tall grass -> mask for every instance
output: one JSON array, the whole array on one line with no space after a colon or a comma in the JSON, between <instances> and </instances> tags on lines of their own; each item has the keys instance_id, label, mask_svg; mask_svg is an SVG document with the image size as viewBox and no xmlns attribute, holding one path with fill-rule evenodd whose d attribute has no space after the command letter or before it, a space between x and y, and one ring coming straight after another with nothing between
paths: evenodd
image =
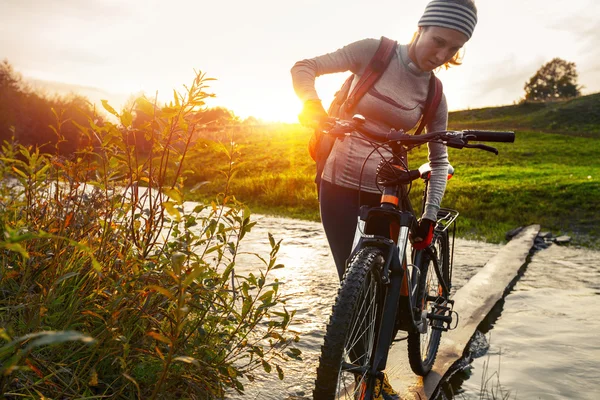
<instances>
[{"instance_id":1,"label":"tall grass","mask_svg":"<svg viewBox=\"0 0 600 400\"><path fill-rule=\"evenodd\" d=\"M3 143L0 164L3 180L0 186L0 338L5 343L0 349L0 391L5 397L80 398L223 398L227 390L244 391L243 382L252 379L257 368L277 372L282 380L285 361L301 354L292 344L299 337L288 329L294 313L286 311L278 280L270 278L271 271L284 266L275 262L280 243L270 236L271 253L255 257L263 267L247 275L236 274L238 247L253 225L248 208L234 198L230 188L235 153L232 146L221 149L228 163L221 172L225 180L212 199L192 209L184 204L187 159L198 154L193 139L207 94L207 79L200 72L184 93L175 93L172 103L162 107L140 96L131 109L117 112L106 101L103 105L114 121L100 124L93 118L85 125L75 124L89 144L70 158L42 153L38 149L8 142ZM72 123L56 111L55 132L61 140L61 126ZM145 139L150 152L142 152L132 139L134 134ZM134 125L135 113L144 113L143 124Z\"/></svg>"}]
</instances>

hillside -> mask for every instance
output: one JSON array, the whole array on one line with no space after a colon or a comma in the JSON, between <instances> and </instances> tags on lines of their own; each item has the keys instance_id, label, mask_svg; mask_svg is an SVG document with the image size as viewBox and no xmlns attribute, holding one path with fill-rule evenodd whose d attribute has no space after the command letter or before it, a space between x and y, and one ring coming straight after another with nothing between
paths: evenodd
<instances>
[{"instance_id":1,"label":"hillside","mask_svg":"<svg viewBox=\"0 0 600 400\"><path fill-rule=\"evenodd\" d=\"M450 113L449 120L451 128L459 129L468 127L472 128L517 129L572 134L586 136L593 134L600 134L600 93L593 94L569 100L545 103L535 103L527 102L515 105L458 111Z\"/></svg>"}]
</instances>

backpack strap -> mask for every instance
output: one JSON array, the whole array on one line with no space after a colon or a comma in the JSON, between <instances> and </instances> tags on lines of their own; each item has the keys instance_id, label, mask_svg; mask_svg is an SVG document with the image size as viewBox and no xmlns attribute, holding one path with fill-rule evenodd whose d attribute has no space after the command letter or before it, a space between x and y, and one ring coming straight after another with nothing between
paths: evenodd
<instances>
[{"instance_id":1,"label":"backpack strap","mask_svg":"<svg viewBox=\"0 0 600 400\"><path fill-rule=\"evenodd\" d=\"M345 107L346 112L351 112L358 102L382 75L389 64L395 52L397 42L382 36L378 49L370 61L361 77L346 100L344 108Z\"/></svg>"},{"instance_id":2,"label":"backpack strap","mask_svg":"<svg viewBox=\"0 0 600 400\"><path fill-rule=\"evenodd\" d=\"M414 134L417 135L421 134L426 125L432 120L436 113L439 105L441 101L443 92L443 87L441 82L432 71L430 79L429 84L428 94L423 113L420 123L417 129Z\"/></svg>"}]
</instances>

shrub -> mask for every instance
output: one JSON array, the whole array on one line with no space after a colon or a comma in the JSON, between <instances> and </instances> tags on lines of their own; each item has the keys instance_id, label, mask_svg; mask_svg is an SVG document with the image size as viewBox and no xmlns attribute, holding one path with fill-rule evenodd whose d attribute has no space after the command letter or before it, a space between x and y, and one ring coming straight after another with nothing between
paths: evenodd
<instances>
[{"instance_id":1,"label":"shrub","mask_svg":"<svg viewBox=\"0 0 600 400\"><path fill-rule=\"evenodd\" d=\"M255 256L264 266L253 274L235 274L240 242L253 226L248 209L225 189L212 202L190 207L183 199L186 156L190 153L197 124L194 118L208 96L205 76L199 72L184 94L175 93L172 103L161 107L140 96L132 107L146 114L144 125L136 127L150 145L141 152L129 138L132 127L132 109L118 112L104 102L113 122L92 117L86 125L63 120L59 111L54 112L56 135L61 138L61 127L73 123L87 141L71 158L6 141L2 147L0 201L0 338L6 342L0 350L0 389L5 395L68 398L99 396L118 398L223 398L227 390L243 391L242 377L251 380L257 368L275 372L283 379L282 363L301 354L292 344L299 337L288 329L294 313L286 311L278 280L269 278L272 270L283 267L275 261L280 243L270 236L271 254ZM230 148L223 148L232 163L236 153Z\"/></svg>"}]
</instances>

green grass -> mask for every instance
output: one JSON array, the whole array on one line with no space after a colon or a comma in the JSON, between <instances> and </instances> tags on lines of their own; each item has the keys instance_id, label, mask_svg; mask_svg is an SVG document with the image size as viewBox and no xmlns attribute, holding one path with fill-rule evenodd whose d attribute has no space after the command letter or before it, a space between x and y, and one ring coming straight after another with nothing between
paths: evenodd
<instances>
[{"instance_id":1,"label":"green grass","mask_svg":"<svg viewBox=\"0 0 600 400\"><path fill-rule=\"evenodd\" d=\"M455 177L449 182L442 206L459 210L459 236L498 242L503 241L506 232L516 227L535 223L557 235L568 234L573 236L575 245L597 246L600 221L597 211L600 207L600 144L599 125L600 93L565 102L548 104L537 103L457 112L450 115L450 128L516 129L516 141L512 144L498 144L499 156L476 150L450 150L450 161L456 169ZM314 182L314 165L305 148L311 132L296 125L274 125L268 128L248 131L229 132L221 137L227 142L231 139L237 143L234 157L238 161L237 173L231 188L238 199L248 204L254 212L313 220L319 220L317 197ZM225 168L227 157L211 154L208 150L196 156L197 163L211 166L213 172L188 178L191 184L201 180L212 181L203 187L209 192L223 183L216 170ZM417 167L426 160L426 148L420 148L410 154L411 167ZM418 204L423 184L416 182L411 195L414 204ZM549 129L540 131L537 127L545 124L560 128L555 132ZM198 200L203 197L202 189L194 194ZM547 115L554 116L550 121L544 119Z\"/></svg>"},{"instance_id":2,"label":"green grass","mask_svg":"<svg viewBox=\"0 0 600 400\"><path fill-rule=\"evenodd\" d=\"M516 105L461 111L450 113L450 121L456 127L462 129L467 127L474 128L486 127L519 129L526 130L536 130L548 132L563 133L579 136L592 136L600 131L600 93L594 94L568 100L544 103L538 102L524 102Z\"/></svg>"}]
</instances>

